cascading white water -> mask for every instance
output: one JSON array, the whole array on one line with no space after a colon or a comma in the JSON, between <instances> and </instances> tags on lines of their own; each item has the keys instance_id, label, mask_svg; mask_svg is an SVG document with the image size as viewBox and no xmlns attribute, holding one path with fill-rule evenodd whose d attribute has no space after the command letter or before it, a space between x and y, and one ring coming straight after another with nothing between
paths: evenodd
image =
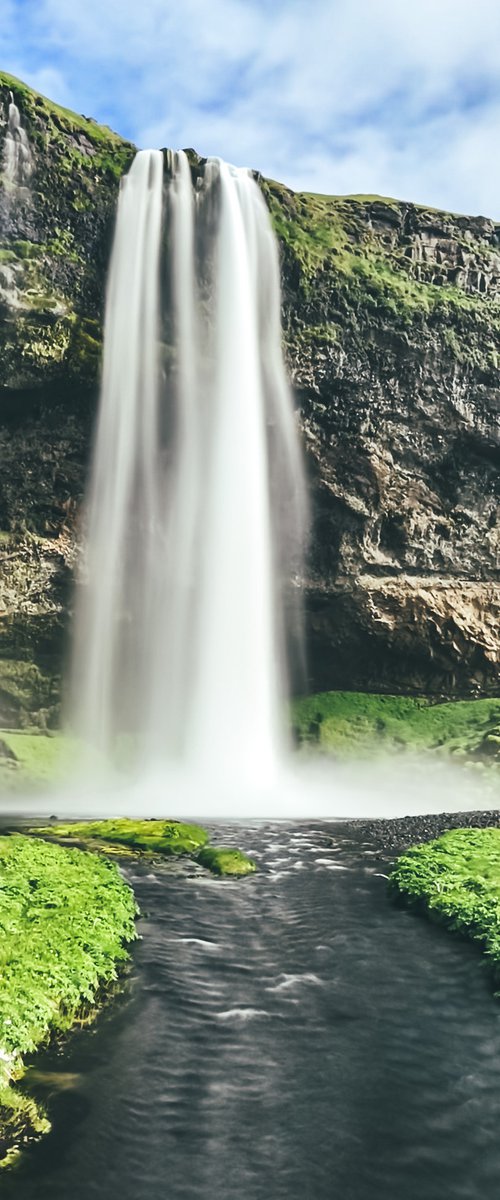
<instances>
[{"instance_id":1,"label":"cascading white water","mask_svg":"<svg viewBox=\"0 0 500 1200\"><path fill-rule=\"evenodd\" d=\"M87 581L79 591L73 681L73 709L77 731L111 757L117 733L125 732L140 759L231 779L270 778L284 759L284 644L281 578L298 569L305 525L305 491L294 415L282 357L278 254L266 204L252 174L209 159L194 190L186 154L169 155L166 191L167 266L165 307L160 296L163 159L159 151L140 152L122 186L107 297L102 395L89 497Z\"/></svg>"},{"instance_id":2,"label":"cascading white water","mask_svg":"<svg viewBox=\"0 0 500 1200\"><path fill-rule=\"evenodd\" d=\"M72 689L73 720L76 730L90 743L110 755L115 735L122 727L136 729L152 666L150 656L151 598L158 547L154 543L159 522L158 493L159 295L160 289L159 266L162 221L163 161L161 151L138 154L130 172L122 182L106 303L102 392L88 500L87 582L77 602Z\"/></svg>"},{"instance_id":3,"label":"cascading white water","mask_svg":"<svg viewBox=\"0 0 500 1200\"><path fill-rule=\"evenodd\" d=\"M33 169L33 159L30 145L27 134L22 125L20 111L15 103L13 94L11 91L8 112L8 118L3 149L3 170L4 178L10 186L26 186L29 182Z\"/></svg>"}]
</instances>

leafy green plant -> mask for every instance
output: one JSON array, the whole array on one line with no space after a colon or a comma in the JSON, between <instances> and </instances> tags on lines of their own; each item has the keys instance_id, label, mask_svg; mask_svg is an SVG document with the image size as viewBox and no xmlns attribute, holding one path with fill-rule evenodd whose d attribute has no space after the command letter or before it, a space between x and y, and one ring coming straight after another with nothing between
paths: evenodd
<instances>
[{"instance_id":1,"label":"leafy green plant","mask_svg":"<svg viewBox=\"0 0 500 1200\"><path fill-rule=\"evenodd\" d=\"M77 849L68 849L20 835L0 837L0 1154L7 1154L9 1143L27 1128L41 1133L47 1125L43 1113L37 1115L31 1101L12 1089L12 1081L22 1077L25 1057L56 1033L69 1030L78 1016L94 1011L102 989L117 979L120 964L128 958L127 944L135 938L136 903L133 894L112 863Z\"/></svg>"},{"instance_id":2,"label":"leafy green plant","mask_svg":"<svg viewBox=\"0 0 500 1200\"><path fill-rule=\"evenodd\" d=\"M410 904L440 920L449 928L470 938L482 946L497 975L500 971L500 828L455 829L426 844L414 847L398 859L390 880L390 889Z\"/></svg>"}]
</instances>

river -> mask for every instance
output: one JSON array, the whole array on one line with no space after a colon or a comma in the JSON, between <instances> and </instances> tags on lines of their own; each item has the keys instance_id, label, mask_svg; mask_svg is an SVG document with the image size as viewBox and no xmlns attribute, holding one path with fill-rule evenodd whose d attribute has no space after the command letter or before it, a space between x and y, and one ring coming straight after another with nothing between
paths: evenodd
<instances>
[{"instance_id":1,"label":"river","mask_svg":"<svg viewBox=\"0 0 500 1200\"><path fill-rule=\"evenodd\" d=\"M1 1180L7 1200L253 1200L497 1200L500 1177L500 1009L478 950L389 901L386 880L392 856L373 824L247 824L215 828L216 841L243 845L259 864L258 875L243 881L219 881L190 864L129 862L124 868L141 906L140 934L123 993L102 1012L96 1024L37 1057L30 1087L48 1099L54 1132L26 1153L21 1167Z\"/></svg>"}]
</instances>

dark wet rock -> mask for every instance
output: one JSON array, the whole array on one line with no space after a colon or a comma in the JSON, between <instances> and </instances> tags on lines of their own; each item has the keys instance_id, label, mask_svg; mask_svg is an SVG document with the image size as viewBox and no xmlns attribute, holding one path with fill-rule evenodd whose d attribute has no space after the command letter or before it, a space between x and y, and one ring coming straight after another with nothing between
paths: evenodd
<instances>
[{"instance_id":1,"label":"dark wet rock","mask_svg":"<svg viewBox=\"0 0 500 1200\"><path fill-rule=\"evenodd\" d=\"M408 816L394 819L360 820L340 824L334 823L333 827L345 836L351 830L356 838L372 843L375 849L378 849L382 857L402 854L411 846L432 840L449 830L460 828L487 828L500 826L500 811L468 811L464 812L433 814L422 816Z\"/></svg>"}]
</instances>

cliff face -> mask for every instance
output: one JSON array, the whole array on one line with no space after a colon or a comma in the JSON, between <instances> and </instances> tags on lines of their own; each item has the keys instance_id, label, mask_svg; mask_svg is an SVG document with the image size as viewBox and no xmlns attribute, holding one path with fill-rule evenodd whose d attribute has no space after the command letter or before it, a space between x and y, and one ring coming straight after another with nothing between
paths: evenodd
<instances>
[{"instance_id":1,"label":"cliff face","mask_svg":"<svg viewBox=\"0 0 500 1200\"><path fill-rule=\"evenodd\" d=\"M28 723L33 712L40 723L57 720L60 666L64 643L64 625L70 594L76 523L83 490L97 396L105 276L109 257L119 180L134 156L134 148L109 130L54 105L5 74L0 74L0 153L5 150L0 177L0 725ZM9 98L12 89L29 142L32 160L28 182L9 179L5 159Z\"/></svg>"},{"instance_id":2,"label":"cliff face","mask_svg":"<svg viewBox=\"0 0 500 1200\"><path fill-rule=\"evenodd\" d=\"M460 217L374 197L335 198L293 194L277 183L261 181L282 246L286 348L305 437L313 510L310 557L306 585L311 688L343 687L465 695L498 693L500 384L500 227L483 218ZM39 719L55 720L62 624L68 607L77 520L84 486L97 393L104 289L119 178L132 160L133 147L91 121L58 108L10 78L0 74L0 100L6 121L9 89L13 90L34 155L29 189L0 180L0 723L19 723L36 710Z\"/></svg>"},{"instance_id":3,"label":"cliff face","mask_svg":"<svg viewBox=\"0 0 500 1200\"><path fill-rule=\"evenodd\" d=\"M302 416L312 483L313 519L307 607L312 681L315 688L343 687L468 695L496 693L499 687L500 409L500 226L486 219L463 217L378 198L294 196L280 185L264 184L282 243L288 354Z\"/></svg>"}]
</instances>

